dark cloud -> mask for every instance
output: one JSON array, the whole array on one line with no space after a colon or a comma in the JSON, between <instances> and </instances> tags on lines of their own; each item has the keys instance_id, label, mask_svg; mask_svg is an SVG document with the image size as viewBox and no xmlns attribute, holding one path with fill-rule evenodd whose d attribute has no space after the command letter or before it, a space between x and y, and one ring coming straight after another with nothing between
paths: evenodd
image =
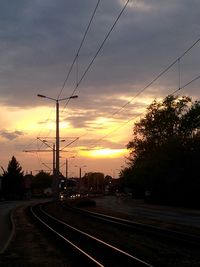
<instances>
[{"instance_id":1,"label":"dark cloud","mask_svg":"<svg viewBox=\"0 0 200 267\"><path fill-rule=\"evenodd\" d=\"M15 139L24 134L22 131L15 131L11 132L6 130L1 130L0 132L0 136L8 140L10 140L10 141Z\"/></svg>"},{"instance_id":2,"label":"dark cloud","mask_svg":"<svg viewBox=\"0 0 200 267\"><path fill-rule=\"evenodd\" d=\"M109 120L110 126L116 122L123 122L128 118L135 117L141 114L141 107L147 105L139 101L134 101L128 105L122 110L118 107L121 107L127 103L127 101L113 98L105 98L101 96L95 99L94 95L88 97L94 101L88 101L86 96L81 99L83 107L84 106L88 108L84 109L71 109L74 111L72 112L67 111L63 114L68 116L63 116L62 120L70 122L74 128L82 128L86 127L88 129L92 128L93 129L107 129L107 124L106 126L103 119L102 122L95 121L99 118L106 118Z\"/></svg>"},{"instance_id":3,"label":"dark cloud","mask_svg":"<svg viewBox=\"0 0 200 267\"><path fill-rule=\"evenodd\" d=\"M119 121L119 127L132 118L137 118L141 115L143 108L147 106L149 101L163 97L177 89L179 85L178 64L175 65L156 82L137 97L138 93L163 70L183 53L193 42L199 38L200 26L199 22L200 12L200 0L168 0L164 1L154 0L132 0L125 11L83 80L75 92L80 97L70 102L60 115L60 121L68 121L76 128L83 129L84 135L70 147L74 149L79 146L83 148L95 149L97 147L118 149L125 148L127 144L109 141L105 138L101 139L100 133L104 136L109 133L109 129L101 122L101 118L106 118L114 128L113 123ZM79 0L75 1L57 0L29 0L7 1L0 0L0 101L3 106L26 108L47 105L56 111L53 102L37 98L38 93L57 98L80 43L89 20L96 4L95 0ZM62 93L61 97L69 96L91 61L120 11L126 0L111 0L107 1L101 1L94 19L78 58L78 69L76 63ZM181 87L199 74L200 60L199 54L200 44L197 44L180 62L181 77L180 81ZM9 153L9 158L15 150L20 154L31 137L26 135L19 131L9 131L2 129L0 133L1 138L0 143L5 155ZM179 92L199 99L199 80ZM41 114L38 124L43 125L48 121L55 122L55 112L46 120L45 114ZM32 149L39 148L34 141ZM98 133L99 139L94 139L95 133ZM2 142L16 139L18 142ZM97 165L105 166L105 160ZM31 159L31 170L33 167L33 160ZM120 110L127 102L131 102ZM127 137L122 136L121 140Z\"/></svg>"},{"instance_id":4,"label":"dark cloud","mask_svg":"<svg viewBox=\"0 0 200 267\"><path fill-rule=\"evenodd\" d=\"M73 105L81 109L94 108L98 110L105 108L105 111L97 112L108 112L107 101L107 96L115 96L109 99L109 110L111 114L116 105L123 105L122 101L116 101L117 94L132 96L141 89L176 58L182 54L199 36L200 1L196 0L173 0L161 1L156 0L146 1L132 1L132 5L126 9L96 60L77 90L82 101L76 101ZM92 13L96 3L90 0L71 2L62 0L56 1L51 0L39 1L30 1L20 0L15 3L1 1L0 22L2 26L0 32L0 54L1 58L0 67L0 91L1 101L8 105L21 107L41 105L41 101L36 98L37 93L42 93L56 98L60 90ZM112 0L101 2L95 18L79 56L79 69L78 76L81 77L85 70L114 21L120 10L122 1ZM181 61L182 83L185 83L197 75L200 66L199 53L199 45ZM177 65L174 69L162 77L155 85L164 88L160 92L151 87L151 92L158 96L163 95L171 89L177 87ZM74 68L68 83L63 91L63 96L70 95L76 82L76 71ZM191 85L189 92L196 96L199 83ZM97 98L101 100L101 104L95 103ZM48 106L48 101L43 103Z\"/></svg>"},{"instance_id":5,"label":"dark cloud","mask_svg":"<svg viewBox=\"0 0 200 267\"><path fill-rule=\"evenodd\" d=\"M37 123L41 125L43 125L50 122L55 122L55 120L49 118L47 119L46 119L42 121L38 121Z\"/></svg>"},{"instance_id":6,"label":"dark cloud","mask_svg":"<svg viewBox=\"0 0 200 267\"><path fill-rule=\"evenodd\" d=\"M126 147L126 144L113 142L105 139L102 140L98 139L90 139L84 138L80 140L78 144L78 145L83 148L80 148L81 151L89 151L99 149L103 149L107 148L114 149L122 149Z\"/></svg>"}]
</instances>

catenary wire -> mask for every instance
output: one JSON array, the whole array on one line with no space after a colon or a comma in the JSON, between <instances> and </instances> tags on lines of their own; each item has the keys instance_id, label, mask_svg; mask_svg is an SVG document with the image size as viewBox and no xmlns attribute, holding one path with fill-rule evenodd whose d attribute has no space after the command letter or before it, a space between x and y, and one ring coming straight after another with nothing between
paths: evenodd
<instances>
[{"instance_id":1,"label":"catenary wire","mask_svg":"<svg viewBox=\"0 0 200 267\"><path fill-rule=\"evenodd\" d=\"M114 115L118 113L129 104L143 92L149 87L163 75L175 64L178 62L178 84L178 89L173 92L172 94L173 94L186 87L193 82L199 79L200 77L200 76L198 76L193 79L189 82L183 86L180 85L180 60L200 41L200 38L199 38L187 49L176 59L166 68L162 71L149 83L141 90L129 101L125 104L116 112L111 115ZM102 140L106 137L110 135L114 132L115 132L119 129L120 129L125 125L134 119L135 118L132 118L124 123L120 126L110 132L101 138L96 141L95 144ZM78 138L80 138L86 135L88 133L84 134ZM73 95L76 89L75 87L73 94L72 92L72 96ZM77 86L78 88L78 83ZM128 4L127 2L126 4ZM93 144L92 145L93 147Z\"/></svg>"},{"instance_id":2,"label":"catenary wire","mask_svg":"<svg viewBox=\"0 0 200 267\"><path fill-rule=\"evenodd\" d=\"M130 1L131 0L127 0L127 1L120 12L110 29L105 37L103 41L99 47L97 51L88 65L83 73L83 74L76 85L71 95L72 96L73 96L81 83L85 77L87 73L90 69L94 62L104 45L107 40L112 32L115 26L119 20L125 10L127 6ZM65 105L64 110L68 104L70 100L71 99L68 99Z\"/></svg>"},{"instance_id":3,"label":"catenary wire","mask_svg":"<svg viewBox=\"0 0 200 267\"><path fill-rule=\"evenodd\" d=\"M86 38L88 32L93 20L96 13L96 12L101 0L98 0L96 5L89 22L87 27L80 44L73 61L70 67L66 77L60 91L58 95L57 100L59 99L62 93L67 82L72 71L73 67L75 63L78 59L79 54L82 47ZM53 130L49 130L48 135L47 133L47 137L48 137L50 133ZM42 146L41 144L41 146L40 149ZM77 63L78 65L78 62Z\"/></svg>"},{"instance_id":4,"label":"catenary wire","mask_svg":"<svg viewBox=\"0 0 200 267\"><path fill-rule=\"evenodd\" d=\"M188 49L177 59L167 68L163 71L150 83L141 91L130 101L128 101L128 103L126 105L130 104L133 100L134 99L146 89L151 85L166 72L178 61L180 61L181 58L193 48L191 47L194 47L196 43L198 43L200 39L199 39ZM177 91L184 88L188 85L192 83L194 81L200 78L198 77L200 76L197 77L192 80L187 84L181 87L180 85L178 90L175 91ZM77 84L76 90L77 88L80 84L82 81L82 80L84 77L91 66L90 66L88 66L88 70L87 71L87 68L85 73L82 77ZM91 62L91 65L92 65L93 62ZM124 106L122 108L126 106L124 104ZM96 59L94 57L94 60L93 61ZM74 90L73 94L75 92ZM98 55L99 51L97 54Z\"/></svg>"},{"instance_id":5,"label":"catenary wire","mask_svg":"<svg viewBox=\"0 0 200 267\"><path fill-rule=\"evenodd\" d=\"M182 89L183 89L188 86L192 83L198 80L199 78L200 80L200 75L197 76L184 85L174 91L172 94L174 94L181 90Z\"/></svg>"},{"instance_id":6,"label":"catenary wire","mask_svg":"<svg viewBox=\"0 0 200 267\"><path fill-rule=\"evenodd\" d=\"M74 65L77 59L78 59L79 53L81 49L86 38L87 34L89 30L95 15L100 2L100 0L98 0L96 5L89 22L83 37L81 41L80 45L77 51L73 61L71 65L67 74L66 79L65 79L59 94L58 95L57 99L59 99L68 80Z\"/></svg>"},{"instance_id":7,"label":"catenary wire","mask_svg":"<svg viewBox=\"0 0 200 267\"><path fill-rule=\"evenodd\" d=\"M144 114L144 112L142 113L135 117L135 116L124 122L119 126L112 130L108 133L106 134L102 137L97 140L92 144L89 146L93 147L98 143L115 132L116 132L120 129L122 128L131 121L135 120L140 117ZM172 95L185 88L191 84L192 83L198 80L199 78L200 80L200 75L197 76L182 86L171 93L171 95Z\"/></svg>"},{"instance_id":8,"label":"catenary wire","mask_svg":"<svg viewBox=\"0 0 200 267\"><path fill-rule=\"evenodd\" d=\"M180 60L193 48L196 44L200 42L200 38L199 38L185 51L167 67L162 71L150 82L143 88L137 93L136 94L132 99L128 101L120 108L115 112L112 114L114 115L118 113L128 105L136 98L148 88L154 83L163 75L175 64L176 64L178 61L180 65Z\"/></svg>"},{"instance_id":9,"label":"catenary wire","mask_svg":"<svg viewBox=\"0 0 200 267\"><path fill-rule=\"evenodd\" d=\"M57 100L59 99L68 80L72 70L75 63L78 59L78 56L81 49L83 45L85 40L90 27L92 23L94 17L96 13L98 7L101 0L98 0L96 5L89 22L82 39L80 44L73 61L70 67L61 89L58 95ZM52 131L53 130L49 130L48 135L47 133L46 139L49 136ZM52 112L51 110L49 117L48 115L48 121L50 117L52 113ZM40 147L40 148L42 147L42 143Z\"/></svg>"},{"instance_id":10,"label":"catenary wire","mask_svg":"<svg viewBox=\"0 0 200 267\"><path fill-rule=\"evenodd\" d=\"M96 12L101 0L98 0L94 10L90 19L87 27L84 34L80 44L73 61L70 67L61 89L58 95L57 99L59 99L59 98L61 95L65 86L70 75L72 70L75 63L78 59L78 56L83 45L86 38L88 32L93 20L96 13ZM49 120L51 116L53 108L50 112L50 113L47 120ZM52 130L49 130L49 131L45 138L47 138L50 134ZM42 144L41 143L40 146L40 150L42 146ZM40 130L39 134L39 136L41 132ZM39 157L39 155L36 156Z\"/></svg>"},{"instance_id":11,"label":"catenary wire","mask_svg":"<svg viewBox=\"0 0 200 267\"><path fill-rule=\"evenodd\" d=\"M171 94L174 94L186 87L200 78L200 75L191 80L187 83L185 85L181 86L180 81L181 83L180 77L181 73L180 72L180 61L195 45L200 42L200 38L199 38L187 49L176 59L166 68L162 71L149 83L141 90L129 101L125 104L117 111L112 114L113 115L117 114L118 113L129 104L143 92L149 87L163 75L175 64L178 62L178 89L177 89ZM120 129L125 125L134 119L136 118L132 118L124 123L120 126L110 132L101 138L96 141L95 144L102 140L106 137L110 135L114 132L115 132L119 129ZM137 115L136 119L138 117ZM92 145L93 147L93 144Z\"/></svg>"}]
</instances>

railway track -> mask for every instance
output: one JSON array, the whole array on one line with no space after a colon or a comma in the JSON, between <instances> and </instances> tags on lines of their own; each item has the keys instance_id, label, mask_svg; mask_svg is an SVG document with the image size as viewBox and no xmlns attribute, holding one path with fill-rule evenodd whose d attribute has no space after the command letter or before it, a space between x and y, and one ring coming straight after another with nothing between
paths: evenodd
<instances>
[{"instance_id":1,"label":"railway track","mask_svg":"<svg viewBox=\"0 0 200 267\"><path fill-rule=\"evenodd\" d=\"M107 215L89 211L83 209L71 207L71 206L62 205L63 208L70 211L75 212L84 216L90 217L99 221L99 220L106 223L111 223L111 224L124 227L128 229L137 230L137 231L153 235L159 237L164 238L170 241L170 239L173 243L174 241L181 242L196 246L200 246L200 236L198 235L191 234L178 231L176 231L164 228L157 227L154 226L128 220Z\"/></svg>"},{"instance_id":2,"label":"railway track","mask_svg":"<svg viewBox=\"0 0 200 267\"><path fill-rule=\"evenodd\" d=\"M75 266L112 266L119 267L123 266L142 267L151 267L152 265L112 245L72 226L62 221L47 213L43 208L41 203L30 208L30 211L33 217L47 230L57 239L59 239L61 244L66 247L66 249L70 250L75 262Z\"/></svg>"}]
</instances>

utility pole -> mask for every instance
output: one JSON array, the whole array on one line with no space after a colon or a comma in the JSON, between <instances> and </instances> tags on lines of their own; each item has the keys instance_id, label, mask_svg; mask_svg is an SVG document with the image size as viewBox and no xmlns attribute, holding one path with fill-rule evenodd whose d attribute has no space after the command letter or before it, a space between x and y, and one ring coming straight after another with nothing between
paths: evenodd
<instances>
[{"instance_id":1,"label":"utility pole","mask_svg":"<svg viewBox=\"0 0 200 267\"><path fill-rule=\"evenodd\" d=\"M55 170L56 174L55 172L57 178L56 185L57 187L55 188L59 188L58 187L60 172L59 155L59 140L60 142L59 137L59 102L60 101L56 100L56 172Z\"/></svg>"},{"instance_id":2,"label":"utility pole","mask_svg":"<svg viewBox=\"0 0 200 267\"><path fill-rule=\"evenodd\" d=\"M57 99L43 95L39 94L37 96L39 97L48 99L56 102L56 161L55 178L55 186L54 199L57 200L59 196L58 188L59 182L60 172L59 155L59 121L59 102L62 101L76 98L78 97L77 95L73 95L69 97L66 97L61 99Z\"/></svg>"},{"instance_id":3,"label":"utility pole","mask_svg":"<svg viewBox=\"0 0 200 267\"><path fill-rule=\"evenodd\" d=\"M68 159L66 159L66 179L68 179Z\"/></svg>"},{"instance_id":4,"label":"utility pole","mask_svg":"<svg viewBox=\"0 0 200 267\"><path fill-rule=\"evenodd\" d=\"M86 165L80 166L75 165L75 167L78 167L79 169L79 192L81 195L81 186L82 172L82 167L88 167Z\"/></svg>"},{"instance_id":5,"label":"utility pole","mask_svg":"<svg viewBox=\"0 0 200 267\"><path fill-rule=\"evenodd\" d=\"M69 170L68 166L69 160L67 159L73 159L76 157L74 156L70 156L72 157L68 157L66 160L66 179L68 179L68 168ZM71 141L70 144L72 143ZM77 139L76 138L76 140L77 140ZM73 140L73 142L74 142L74 141ZM65 145L65 147L66 147L66 146ZM61 151L62 151L62 150L61 149Z\"/></svg>"},{"instance_id":6,"label":"utility pole","mask_svg":"<svg viewBox=\"0 0 200 267\"><path fill-rule=\"evenodd\" d=\"M53 175L55 175L55 144L53 144Z\"/></svg>"}]
</instances>

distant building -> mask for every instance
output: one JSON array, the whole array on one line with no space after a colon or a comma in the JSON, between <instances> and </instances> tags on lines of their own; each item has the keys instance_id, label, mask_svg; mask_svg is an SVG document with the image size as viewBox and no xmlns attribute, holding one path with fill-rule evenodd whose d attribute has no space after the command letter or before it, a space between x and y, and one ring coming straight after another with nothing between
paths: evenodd
<instances>
[{"instance_id":1,"label":"distant building","mask_svg":"<svg viewBox=\"0 0 200 267\"><path fill-rule=\"evenodd\" d=\"M26 174L23 178L23 184L24 196L26 199L30 199L31 197L31 191L32 181L33 175L31 174Z\"/></svg>"},{"instance_id":2,"label":"distant building","mask_svg":"<svg viewBox=\"0 0 200 267\"><path fill-rule=\"evenodd\" d=\"M99 172L88 172L90 173L86 173L84 177L82 178L81 182L81 186L80 186L82 190L80 191L92 192L99 193L103 193L104 191L104 174Z\"/></svg>"}]
</instances>

